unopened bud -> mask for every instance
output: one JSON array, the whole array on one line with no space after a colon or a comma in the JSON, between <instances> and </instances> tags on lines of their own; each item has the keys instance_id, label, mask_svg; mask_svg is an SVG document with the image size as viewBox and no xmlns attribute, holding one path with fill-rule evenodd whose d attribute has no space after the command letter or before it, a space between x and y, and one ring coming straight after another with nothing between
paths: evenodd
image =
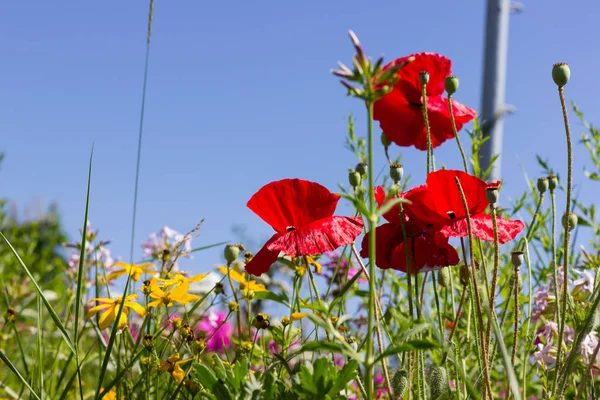
<instances>
[{"instance_id":1,"label":"unopened bud","mask_svg":"<svg viewBox=\"0 0 600 400\"><path fill-rule=\"evenodd\" d=\"M549 183L548 178L543 177L539 177L537 181L537 188L540 193L544 193L549 187Z\"/></svg>"},{"instance_id":2,"label":"unopened bud","mask_svg":"<svg viewBox=\"0 0 600 400\"><path fill-rule=\"evenodd\" d=\"M234 262L238 257L240 253L240 245L229 244L225 246L224 252L224 256L227 262L230 263Z\"/></svg>"},{"instance_id":3,"label":"unopened bud","mask_svg":"<svg viewBox=\"0 0 600 400\"><path fill-rule=\"evenodd\" d=\"M470 279L470 276L469 267L467 264L463 264L462 266L461 264L459 276L460 280L463 285L467 285Z\"/></svg>"},{"instance_id":4,"label":"unopened bud","mask_svg":"<svg viewBox=\"0 0 600 400\"><path fill-rule=\"evenodd\" d=\"M547 177L549 185L549 187L550 191L554 191L557 188L558 184L558 180L556 176L552 175Z\"/></svg>"},{"instance_id":5,"label":"unopened bud","mask_svg":"<svg viewBox=\"0 0 600 400\"><path fill-rule=\"evenodd\" d=\"M439 286L446 287L450 284L452 278L451 276L451 272L448 267L444 267L437 272Z\"/></svg>"},{"instance_id":6,"label":"unopened bud","mask_svg":"<svg viewBox=\"0 0 600 400\"><path fill-rule=\"evenodd\" d=\"M571 213L563 215L562 220L562 222L563 228L567 229L567 222L568 224L568 230L570 231L574 229L577 225L578 221L578 217L575 213L571 212Z\"/></svg>"},{"instance_id":7,"label":"unopened bud","mask_svg":"<svg viewBox=\"0 0 600 400\"><path fill-rule=\"evenodd\" d=\"M383 146L385 147L389 147L392 143L392 142L383 131L380 138L380 139Z\"/></svg>"},{"instance_id":8,"label":"unopened bud","mask_svg":"<svg viewBox=\"0 0 600 400\"><path fill-rule=\"evenodd\" d=\"M432 366L427 377L427 383L429 384L430 394L430 399L434 400L442 398L449 390L449 383L446 368L439 366Z\"/></svg>"},{"instance_id":9,"label":"unopened bud","mask_svg":"<svg viewBox=\"0 0 600 400\"><path fill-rule=\"evenodd\" d=\"M367 175L368 171L368 164L363 162L356 164L355 171L357 172L362 176L363 176Z\"/></svg>"},{"instance_id":10,"label":"unopened bud","mask_svg":"<svg viewBox=\"0 0 600 400\"><path fill-rule=\"evenodd\" d=\"M283 316L281 320L282 326L286 327L287 326L291 323L290 318L286 316Z\"/></svg>"},{"instance_id":11,"label":"unopened bud","mask_svg":"<svg viewBox=\"0 0 600 400\"><path fill-rule=\"evenodd\" d=\"M570 78L570 69L568 64L564 63L558 63L553 65L552 72L552 77L555 83L558 87L562 87L566 85Z\"/></svg>"},{"instance_id":12,"label":"unopened bud","mask_svg":"<svg viewBox=\"0 0 600 400\"><path fill-rule=\"evenodd\" d=\"M350 171L348 176L350 185L354 188L355 188L361 184L361 180L362 180L360 173L356 171Z\"/></svg>"},{"instance_id":13,"label":"unopened bud","mask_svg":"<svg viewBox=\"0 0 600 400\"><path fill-rule=\"evenodd\" d=\"M404 370L397 370L393 376L391 384L395 397L399 397L403 396L408 386L408 373Z\"/></svg>"},{"instance_id":14,"label":"unopened bud","mask_svg":"<svg viewBox=\"0 0 600 400\"><path fill-rule=\"evenodd\" d=\"M400 187L398 184L395 184L391 185L388 192L389 196L396 196L400 191Z\"/></svg>"},{"instance_id":15,"label":"unopened bud","mask_svg":"<svg viewBox=\"0 0 600 400\"><path fill-rule=\"evenodd\" d=\"M426 85L429 81L430 76L428 72L426 71L421 71L419 75L421 84L424 85Z\"/></svg>"},{"instance_id":16,"label":"unopened bud","mask_svg":"<svg viewBox=\"0 0 600 400\"><path fill-rule=\"evenodd\" d=\"M397 183L402 180L403 176L403 165L393 164L391 165L390 166L390 177L394 183Z\"/></svg>"},{"instance_id":17,"label":"unopened bud","mask_svg":"<svg viewBox=\"0 0 600 400\"><path fill-rule=\"evenodd\" d=\"M268 314L258 313L254 318L253 325L255 328L260 329L268 329L270 326L270 320Z\"/></svg>"},{"instance_id":18,"label":"unopened bud","mask_svg":"<svg viewBox=\"0 0 600 400\"><path fill-rule=\"evenodd\" d=\"M445 80L444 85L446 92L450 95L454 94L458 89L459 85L459 79L455 76L447 76Z\"/></svg>"},{"instance_id":19,"label":"unopened bud","mask_svg":"<svg viewBox=\"0 0 600 400\"><path fill-rule=\"evenodd\" d=\"M222 282L217 282L215 285L214 290L215 294L219 294L224 293L224 286Z\"/></svg>"},{"instance_id":20,"label":"unopened bud","mask_svg":"<svg viewBox=\"0 0 600 400\"><path fill-rule=\"evenodd\" d=\"M230 311L231 312L235 312L239 309L239 305L238 303L234 301L230 301L228 306Z\"/></svg>"},{"instance_id":21,"label":"unopened bud","mask_svg":"<svg viewBox=\"0 0 600 400\"><path fill-rule=\"evenodd\" d=\"M511 261L514 266L519 267L523 264L524 260L524 253L521 251L515 251L517 252L512 252L511 257Z\"/></svg>"}]
</instances>

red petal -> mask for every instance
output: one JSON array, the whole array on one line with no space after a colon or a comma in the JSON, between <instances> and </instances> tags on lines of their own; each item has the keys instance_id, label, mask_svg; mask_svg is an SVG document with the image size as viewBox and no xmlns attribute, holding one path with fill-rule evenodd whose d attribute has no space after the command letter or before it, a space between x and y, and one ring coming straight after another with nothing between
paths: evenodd
<instances>
[{"instance_id":1,"label":"red petal","mask_svg":"<svg viewBox=\"0 0 600 400\"><path fill-rule=\"evenodd\" d=\"M267 246L271 250L281 250L287 255L295 257L303 255L316 255L335 250L340 246L354 243L356 237L362 233L363 221L361 217L347 217L335 216L322 219L282 235Z\"/></svg>"},{"instance_id":2,"label":"red petal","mask_svg":"<svg viewBox=\"0 0 600 400\"><path fill-rule=\"evenodd\" d=\"M247 272L255 276L259 276L269 270L271 266L277 259L280 252L279 250L269 250L268 245L281 236L281 234L277 233L269 239L265 245L254 256L248 264L246 264L245 269Z\"/></svg>"},{"instance_id":3,"label":"red petal","mask_svg":"<svg viewBox=\"0 0 600 400\"><path fill-rule=\"evenodd\" d=\"M411 274L416 266L418 272L423 272L440 269L444 267L458 264L459 260L459 256L454 247L450 246L446 237L437 231L433 234L425 233L410 239L411 263ZM403 243L395 247L392 256L392 264L394 268L404 272L408 271L406 260L406 251L405 244Z\"/></svg>"},{"instance_id":4,"label":"red petal","mask_svg":"<svg viewBox=\"0 0 600 400\"><path fill-rule=\"evenodd\" d=\"M384 224L376 228L376 233L375 237L376 243L376 264L378 268L385 269L392 268L391 257L395 247L402 243L403 239L403 234L400 226L389 223L388 224ZM363 238L361 245L361 249L360 256L367 259L369 255L369 243L370 233L367 233Z\"/></svg>"},{"instance_id":5,"label":"red petal","mask_svg":"<svg viewBox=\"0 0 600 400\"><path fill-rule=\"evenodd\" d=\"M413 189L406 193L405 197L413 203L405 206L410 216L422 222L429 230L436 231L466 217L460 194L454 178L458 176L465 195L470 215L474 216L483 212L488 204L485 193L486 184L483 180L461 171L453 170L439 170L428 175L425 185Z\"/></svg>"},{"instance_id":6,"label":"red petal","mask_svg":"<svg viewBox=\"0 0 600 400\"><path fill-rule=\"evenodd\" d=\"M448 139L454 139L455 136L450 117L447 99L440 96L427 98L428 117L430 125L432 148L435 148ZM463 125L473 119L477 115L475 111L453 100L452 102L457 132L461 130Z\"/></svg>"},{"instance_id":7,"label":"red petal","mask_svg":"<svg viewBox=\"0 0 600 400\"><path fill-rule=\"evenodd\" d=\"M490 242L494 242L493 225L492 216L488 214L481 214L471 217L473 234L477 238ZM499 217L497 218L498 234L498 240L500 244L504 244L514 239L524 228L524 222L517 220L510 220ZM468 226L466 218L442 229L442 233L446 236L457 237L464 237L468 236Z\"/></svg>"},{"instance_id":8,"label":"red petal","mask_svg":"<svg viewBox=\"0 0 600 400\"><path fill-rule=\"evenodd\" d=\"M300 228L318 220L332 216L340 196L331 192L326 188L318 183L297 179L286 179L272 182L263 187L248 201L247 206L279 233L285 233L288 227Z\"/></svg>"},{"instance_id":9,"label":"red petal","mask_svg":"<svg viewBox=\"0 0 600 400\"><path fill-rule=\"evenodd\" d=\"M421 71L427 71L429 74L429 81L426 87L426 92L427 96L440 96L444 91L444 84L445 78L451 74L451 61L445 57L435 53L427 53L423 52L394 60L383 68L384 70L392 66L405 61L410 57L414 57L414 60L399 70L398 75L399 80L396 86L411 102L420 103L421 97L421 88L420 75Z\"/></svg>"},{"instance_id":10,"label":"red petal","mask_svg":"<svg viewBox=\"0 0 600 400\"><path fill-rule=\"evenodd\" d=\"M417 105L410 104L404 96L398 89L395 89L374 103L374 119L379 121L381 128L389 139L398 145L405 147L414 146L421 150L427 150L427 143L425 127L421 107Z\"/></svg>"}]
</instances>

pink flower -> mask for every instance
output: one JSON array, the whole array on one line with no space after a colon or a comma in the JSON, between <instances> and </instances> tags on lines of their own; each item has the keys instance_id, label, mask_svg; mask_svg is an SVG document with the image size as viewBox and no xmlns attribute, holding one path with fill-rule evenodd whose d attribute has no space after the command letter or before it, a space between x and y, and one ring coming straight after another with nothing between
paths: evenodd
<instances>
[{"instance_id":1,"label":"pink flower","mask_svg":"<svg viewBox=\"0 0 600 400\"><path fill-rule=\"evenodd\" d=\"M157 233L151 233L147 241L141 244L144 256L150 258L163 261L164 254L169 256L164 258L164 268L174 272L178 271L177 258L184 257L192 258L189 255L192 249L191 240L191 235L184 235L166 226Z\"/></svg>"},{"instance_id":2,"label":"pink flower","mask_svg":"<svg viewBox=\"0 0 600 400\"><path fill-rule=\"evenodd\" d=\"M205 338L209 338L206 342L206 350L208 351L217 352L229 347L231 343L232 337L234 330L232 325L226 319L228 314L223 312L212 312L198 324L198 330L206 332Z\"/></svg>"}]
</instances>

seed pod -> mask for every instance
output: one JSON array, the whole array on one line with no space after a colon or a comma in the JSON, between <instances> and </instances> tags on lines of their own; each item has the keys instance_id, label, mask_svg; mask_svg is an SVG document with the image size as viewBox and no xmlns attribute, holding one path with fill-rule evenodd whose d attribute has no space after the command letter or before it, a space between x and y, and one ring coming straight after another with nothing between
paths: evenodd
<instances>
[{"instance_id":1,"label":"seed pod","mask_svg":"<svg viewBox=\"0 0 600 400\"><path fill-rule=\"evenodd\" d=\"M498 187L492 186L486 188L486 198L489 204L494 205L498 200L499 196L499 192Z\"/></svg>"},{"instance_id":2,"label":"seed pod","mask_svg":"<svg viewBox=\"0 0 600 400\"><path fill-rule=\"evenodd\" d=\"M368 164L363 162L356 164L355 171L357 172L362 176L366 176L368 172Z\"/></svg>"},{"instance_id":3,"label":"seed pod","mask_svg":"<svg viewBox=\"0 0 600 400\"><path fill-rule=\"evenodd\" d=\"M524 258L524 253L521 251L515 251L517 252L512 252L511 257L511 261L513 265L519 267L523 264Z\"/></svg>"},{"instance_id":4,"label":"seed pod","mask_svg":"<svg viewBox=\"0 0 600 400\"><path fill-rule=\"evenodd\" d=\"M554 191L556 188L558 184L558 181L556 176L552 175L547 177L549 185L549 187L550 191Z\"/></svg>"},{"instance_id":5,"label":"seed pod","mask_svg":"<svg viewBox=\"0 0 600 400\"><path fill-rule=\"evenodd\" d=\"M430 395L430 399L433 400L439 399L449 391L449 383L446 368L439 366L432 366L427 377L427 382L429 385Z\"/></svg>"},{"instance_id":6,"label":"seed pod","mask_svg":"<svg viewBox=\"0 0 600 400\"><path fill-rule=\"evenodd\" d=\"M240 249L239 245L235 245L229 244L225 246L224 252L224 256L227 262L230 263L234 262L238 257L240 253Z\"/></svg>"},{"instance_id":7,"label":"seed pod","mask_svg":"<svg viewBox=\"0 0 600 400\"><path fill-rule=\"evenodd\" d=\"M555 83L558 87L562 87L566 85L570 78L570 69L568 63L557 63L553 65L552 72L552 77Z\"/></svg>"},{"instance_id":8,"label":"seed pod","mask_svg":"<svg viewBox=\"0 0 600 400\"><path fill-rule=\"evenodd\" d=\"M438 274L438 282L440 286L444 287L448 287L450 283L452 278L450 269L447 267L440 269L437 274Z\"/></svg>"},{"instance_id":9,"label":"seed pod","mask_svg":"<svg viewBox=\"0 0 600 400\"><path fill-rule=\"evenodd\" d=\"M454 94L458 89L459 85L459 79L455 76L447 76L445 80L444 85L446 92L450 95Z\"/></svg>"},{"instance_id":10,"label":"seed pod","mask_svg":"<svg viewBox=\"0 0 600 400\"><path fill-rule=\"evenodd\" d=\"M391 164L390 167L390 177L394 183L397 183L402 180L403 176L403 166L401 165L395 164Z\"/></svg>"},{"instance_id":11,"label":"seed pod","mask_svg":"<svg viewBox=\"0 0 600 400\"><path fill-rule=\"evenodd\" d=\"M543 177L539 177L537 181L537 188L540 193L544 193L549 187L549 182L548 178Z\"/></svg>"},{"instance_id":12,"label":"seed pod","mask_svg":"<svg viewBox=\"0 0 600 400\"><path fill-rule=\"evenodd\" d=\"M575 213L571 212L571 213L563 215L562 220L562 222L563 228L567 229L567 221L568 223L568 227L569 231L572 231L577 225L578 221L578 217Z\"/></svg>"},{"instance_id":13,"label":"seed pod","mask_svg":"<svg viewBox=\"0 0 600 400\"><path fill-rule=\"evenodd\" d=\"M391 384L395 397L399 397L403 396L408 386L408 375L406 371L398 369L393 376Z\"/></svg>"},{"instance_id":14,"label":"seed pod","mask_svg":"<svg viewBox=\"0 0 600 400\"><path fill-rule=\"evenodd\" d=\"M360 185L362 179L360 173L356 171L350 171L349 174L349 182L352 187L355 188Z\"/></svg>"},{"instance_id":15,"label":"seed pod","mask_svg":"<svg viewBox=\"0 0 600 400\"><path fill-rule=\"evenodd\" d=\"M430 74L426 71L421 71L419 75L421 84L424 85L425 85L429 82Z\"/></svg>"}]
</instances>

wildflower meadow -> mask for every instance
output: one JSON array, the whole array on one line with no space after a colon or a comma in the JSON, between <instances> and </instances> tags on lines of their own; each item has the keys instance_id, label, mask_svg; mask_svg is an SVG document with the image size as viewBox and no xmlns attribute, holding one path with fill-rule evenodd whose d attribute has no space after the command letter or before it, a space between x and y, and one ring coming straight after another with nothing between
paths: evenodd
<instances>
[{"instance_id":1,"label":"wildflower meadow","mask_svg":"<svg viewBox=\"0 0 600 400\"><path fill-rule=\"evenodd\" d=\"M567 176L558 176L555 167L539 159L542 175L527 179L528 191L510 200L501 198L505 181L523 177L506 176L501 182L489 179L490 166L481 166L481 148L487 139L475 109L461 103L460 79L452 74L452 60L438 53L392 54L389 60L370 57L354 32L349 31L348 60L328 72L340 94L364 105L365 124L357 124L352 114L340 131L356 161L339 187L327 187L316 181L284 176L261 187L243 204L273 230L271 236L253 253L247 243L217 242L197 248L193 242L203 227L191 219L188 232L179 232L165 225L139 244L144 256L139 259L116 258L109 242L93 226L88 208L94 159L90 156L86 208L81 211L81 231L70 244L52 212L26 226L10 219L6 204L0 204L0 399L404 399L594 399L599 397L600 348L599 227L594 204L582 204L573 189L573 146L587 154L597 170L588 170L583 179L600 179L600 134L565 97L571 73L568 63L547 65L547 84L556 90L555 112L564 118L563 136L551 138L564 144ZM206 248L222 248L223 260L190 273L181 265ZM403 167L401 157L406 147L420 150L422 164ZM587 129L580 143L571 132L569 116L576 116ZM456 146L461 157L443 160L435 151L442 146ZM586 248L572 245L580 229L593 237ZM427 175L421 182L410 178L410 172L421 168ZM341 202L352 205L351 212L335 212ZM376 149L383 149L386 159L376 159Z\"/></svg>"}]
</instances>

